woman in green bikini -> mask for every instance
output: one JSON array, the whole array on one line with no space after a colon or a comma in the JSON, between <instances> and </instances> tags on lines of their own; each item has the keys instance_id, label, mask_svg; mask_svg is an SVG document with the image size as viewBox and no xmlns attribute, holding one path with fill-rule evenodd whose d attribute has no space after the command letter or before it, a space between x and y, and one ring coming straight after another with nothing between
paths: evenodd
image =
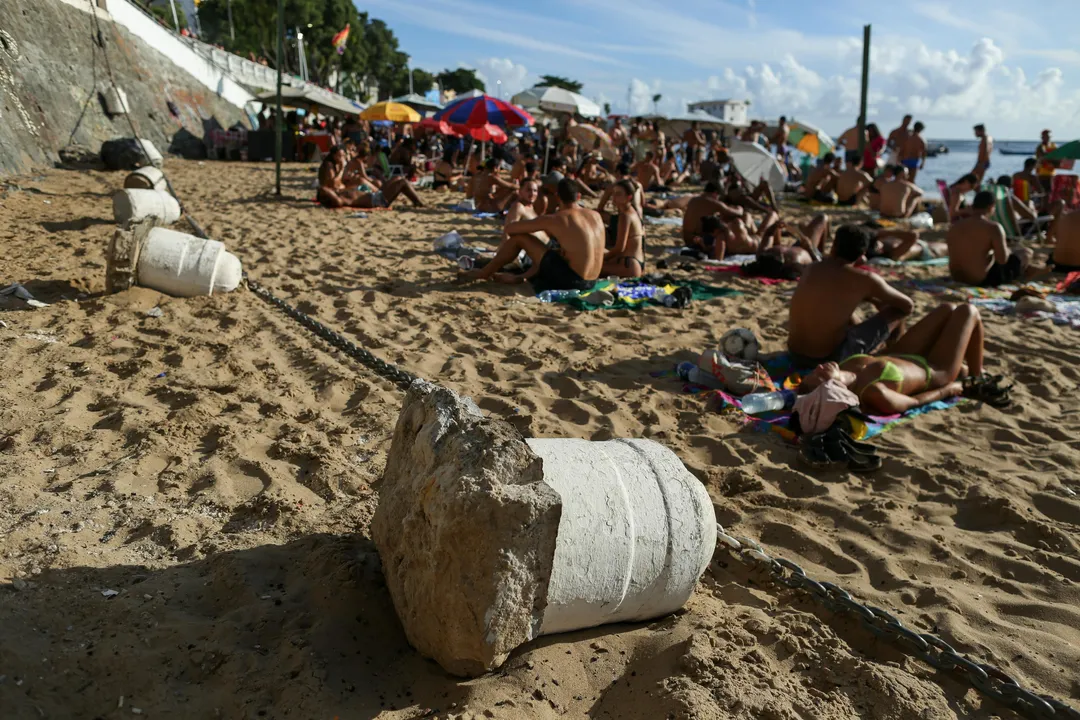
<instances>
[{"instance_id":1,"label":"woman in green bikini","mask_svg":"<svg viewBox=\"0 0 1080 720\"><path fill-rule=\"evenodd\" d=\"M996 407L1009 405L1008 388L1000 386L1002 378L986 376L983 371L984 331L979 311L972 305L943 304L917 323L879 356L854 355L838 363L826 363L818 366L800 385L799 392L810 392L831 378L840 381L858 395L861 408L867 413L885 415L901 413L928 403L963 394Z\"/></svg>"}]
</instances>

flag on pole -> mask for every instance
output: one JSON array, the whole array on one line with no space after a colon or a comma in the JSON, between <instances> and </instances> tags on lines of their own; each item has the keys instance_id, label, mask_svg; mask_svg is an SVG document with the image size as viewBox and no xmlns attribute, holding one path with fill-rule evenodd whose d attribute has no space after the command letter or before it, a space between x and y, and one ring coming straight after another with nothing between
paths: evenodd
<instances>
[{"instance_id":1,"label":"flag on pole","mask_svg":"<svg viewBox=\"0 0 1080 720\"><path fill-rule=\"evenodd\" d=\"M339 55L344 53L350 30L350 24L347 24L345 28L333 36L332 40L332 44L336 49Z\"/></svg>"}]
</instances>

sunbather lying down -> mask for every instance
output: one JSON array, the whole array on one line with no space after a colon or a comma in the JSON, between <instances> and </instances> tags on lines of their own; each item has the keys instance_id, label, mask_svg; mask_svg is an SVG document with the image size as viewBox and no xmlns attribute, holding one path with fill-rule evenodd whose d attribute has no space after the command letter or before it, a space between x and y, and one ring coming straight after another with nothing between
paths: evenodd
<instances>
[{"instance_id":1,"label":"sunbather lying down","mask_svg":"<svg viewBox=\"0 0 1080 720\"><path fill-rule=\"evenodd\" d=\"M1008 387L1001 386L1001 377L989 377L984 374L983 325L978 310L970 304L944 304L926 316L898 339L880 356L854 355L839 363L829 362L818 366L799 386L799 393L811 392L827 380L838 380L859 396L861 410L872 414L887 415L902 413L925 404L961 394L997 407L1009 405Z\"/></svg>"}]
</instances>

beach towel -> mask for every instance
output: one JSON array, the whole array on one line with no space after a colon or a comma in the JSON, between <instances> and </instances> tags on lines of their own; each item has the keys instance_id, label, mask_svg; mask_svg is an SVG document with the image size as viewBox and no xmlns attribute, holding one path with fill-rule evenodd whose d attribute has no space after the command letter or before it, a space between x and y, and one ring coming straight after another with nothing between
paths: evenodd
<instances>
[{"instance_id":1,"label":"beach towel","mask_svg":"<svg viewBox=\"0 0 1080 720\"><path fill-rule=\"evenodd\" d=\"M948 277L921 280L909 278L904 279L901 285L906 288L920 291L937 296L945 296L963 301L968 301L976 299L1008 299L1021 286L1016 284L1004 285L997 287L981 287L966 285ZM1038 283L1025 283L1024 286L1048 294L1054 292L1054 288Z\"/></svg>"},{"instance_id":2,"label":"beach towel","mask_svg":"<svg viewBox=\"0 0 1080 720\"><path fill-rule=\"evenodd\" d=\"M1056 325L1068 326L1075 330L1080 328L1080 300L1074 296L1058 295L1047 295L1045 299L1054 306L1054 311L1037 310L1028 312L1018 311L1017 304L1005 297L972 299L971 303L981 309L1001 315L1016 315L1027 318L1048 319Z\"/></svg>"},{"instance_id":3,"label":"beach towel","mask_svg":"<svg viewBox=\"0 0 1080 720\"><path fill-rule=\"evenodd\" d=\"M758 432L775 432L790 442L796 442L795 433L788 427L792 411L788 409L751 416L742 412L742 399L725 392L684 383L684 391L698 394L718 412L734 415L742 422L745 428ZM865 416L866 420L852 419L852 436L856 439L866 439L874 437L914 418L929 412L947 409L965 401L962 397L957 397L924 405L899 415L881 416ZM778 388L796 389L801 379L797 374L790 354L785 352L759 356L758 361L763 365ZM677 372L673 369L652 372L652 377L678 377Z\"/></svg>"},{"instance_id":4,"label":"beach towel","mask_svg":"<svg viewBox=\"0 0 1080 720\"><path fill-rule=\"evenodd\" d=\"M868 262L873 265L890 267L895 266L910 266L914 267L921 266L946 266L950 260L946 257L938 258L933 258L925 260L915 260L897 261L890 258L882 257L877 257L869 260Z\"/></svg>"},{"instance_id":5,"label":"beach towel","mask_svg":"<svg viewBox=\"0 0 1080 720\"><path fill-rule=\"evenodd\" d=\"M690 288L692 301L704 301L719 297L741 295L738 291L710 285L696 281L660 286L640 282L630 281L616 283L610 280L599 280L586 290L561 293L559 298L547 302L558 302L567 304L579 310L600 310L639 309L647 305L663 305L661 301L654 300L654 296L662 292L670 296L681 287ZM609 293L614 299L612 303L602 304L588 302L584 299L599 292Z\"/></svg>"}]
</instances>

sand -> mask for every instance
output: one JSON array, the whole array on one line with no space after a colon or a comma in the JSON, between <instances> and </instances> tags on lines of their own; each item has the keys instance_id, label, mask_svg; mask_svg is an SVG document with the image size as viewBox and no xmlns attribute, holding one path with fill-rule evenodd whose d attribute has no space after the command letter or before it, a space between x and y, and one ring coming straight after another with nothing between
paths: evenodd
<instances>
[{"instance_id":1,"label":"sand","mask_svg":"<svg viewBox=\"0 0 1080 720\"><path fill-rule=\"evenodd\" d=\"M402 395L246 292L180 301L143 288L103 297L105 247L113 229L110 196L124 175L53 170L0 187L1 282L22 281L48 308L0 313L0 399L0 704L4 718L398 718L431 717L782 718L961 718L1013 715L790 592L765 589L751 572L718 555L684 612L646 624L608 627L538 640L514 654L501 672L467 682L449 676L406 645L366 530ZM1074 331L1041 322L986 316L989 368L1016 379L1015 407L1005 412L971 404L924 416L881 437L885 467L873 476L804 472L780 437L747 432L655 372L692 357L733 326L751 327L769 350L783 346L788 288L694 270L675 273L745 291L680 311L663 308L587 313L540 303L515 289L453 285L451 264L430 253L432 239L453 228L473 242L495 242L496 225L437 208L376 213L363 220L312 205L312 167L285 167L285 200L271 198L272 166L168 161L167 170L193 214L266 285L384 358L474 397L483 409L541 437L649 437L669 445L708 488L722 524L896 614L913 628L939 632L965 654L1000 666L1027 685L1080 705L1080 517L1077 426L1080 356ZM676 228L651 229L650 258L675 243ZM917 313L929 311L938 299L916 292Z\"/></svg>"}]
</instances>

